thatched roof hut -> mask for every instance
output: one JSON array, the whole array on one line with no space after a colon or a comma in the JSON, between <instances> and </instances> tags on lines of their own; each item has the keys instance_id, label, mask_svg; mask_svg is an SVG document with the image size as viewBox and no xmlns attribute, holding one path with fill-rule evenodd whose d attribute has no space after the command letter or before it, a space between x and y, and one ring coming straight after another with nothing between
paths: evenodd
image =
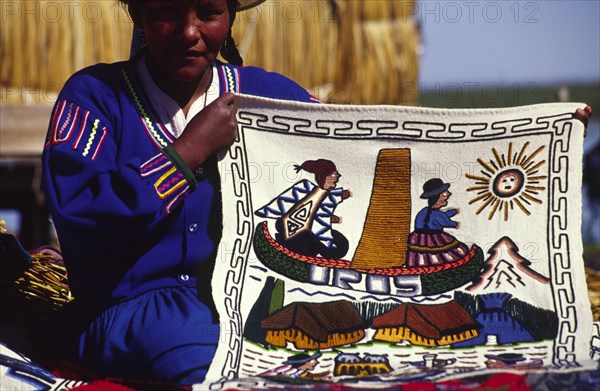
<instances>
[{"instance_id":1,"label":"thatched roof hut","mask_svg":"<svg viewBox=\"0 0 600 391\"><path fill-rule=\"evenodd\" d=\"M366 1L346 0L285 0L267 1L260 7L239 15L234 26L234 35L247 64L255 65L284 74L308 89L323 101L339 103L368 104L416 104L418 96L417 82L418 78L420 35L419 29L413 18L415 11L415 0L370 0Z\"/></svg>"},{"instance_id":2,"label":"thatched roof hut","mask_svg":"<svg viewBox=\"0 0 600 391\"><path fill-rule=\"evenodd\" d=\"M326 303L312 303L298 302L289 304L266 318L261 323L261 327L267 331L266 340L269 344L280 347L286 347L288 342L292 343L296 349L303 349L318 350L336 347L354 343L364 338L366 324L355 308L350 302L340 300Z\"/></svg>"},{"instance_id":3,"label":"thatched roof hut","mask_svg":"<svg viewBox=\"0 0 600 391\"><path fill-rule=\"evenodd\" d=\"M343 0L267 0L257 8L239 13L234 26L234 36L247 65L254 65L286 75L311 91L324 101L361 104L415 104L417 98L418 48L420 41L419 31L413 19L415 0L373 0L365 1ZM50 103L69 76L83 67L100 62L111 62L128 59L133 24L118 0L97 1L85 0L74 3L37 0L25 2L8 2L3 9L3 19L0 25L0 80L3 102L23 103L27 100L36 103Z\"/></svg>"},{"instance_id":4,"label":"thatched roof hut","mask_svg":"<svg viewBox=\"0 0 600 391\"><path fill-rule=\"evenodd\" d=\"M372 339L383 341L398 343L406 341L414 345L429 346L436 346L447 345L477 337L480 326L455 300L446 303L437 305L425 305L410 303L405 303L386 313L373 319L372 326L377 331Z\"/></svg>"}]
</instances>

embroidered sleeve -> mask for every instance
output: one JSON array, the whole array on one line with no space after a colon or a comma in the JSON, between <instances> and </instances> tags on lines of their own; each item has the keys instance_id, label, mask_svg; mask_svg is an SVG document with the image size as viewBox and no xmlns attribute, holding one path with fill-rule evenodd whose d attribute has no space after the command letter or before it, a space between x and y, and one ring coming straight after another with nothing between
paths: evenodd
<instances>
[{"instance_id":1,"label":"embroidered sleeve","mask_svg":"<svg viewBox=\"0 0 600 391\"><path fill-rule=\"evenodd\" d=\"M45 194L56 225L69 235L69 241L80 240L85 241L85 237L102 237L109 243L130 243L152 232L197 184L192 176L166 154L159 152L146 162L138 158L135 153L125 155L123 151L134 146L121 144L112 124L104 116L68 100L63 100L56 104L51 120L43 156Z\"/></svg>"},{"instance_id":2,"label":"embroidered sleeve","mask_svg":"<svg viewBox=\"0 0 600 391\"><path fill-rule=\"evenodd\" d=\"M436 223L441 227L451 228L455 228L457 226L457 222L451 220L449 215L448 212L443 212L439 211L433 215L431 216L436 218L435 219L435 223ZM455 213L451 214L454 215Z\"/></svg>"},{"instance_id":3,"label":"embroidered sleeve","mask_svg":"<svg viewBox=\"0 0 600 391\"><path fill-rule=\"evenodd\" d=\"M451 218L457 214L457 210L455 209L452 209L448 210L444 212L448 218Z\"/></svg>"},{"instance_id":4,"label":"embroidered sleeve","mask_svg":"<svg viewBox=\"0 0 600 391\"><path fill-rule=\"evenodd\" d=\"M92 160L96 160L106 137L108 132L105 121L101 122L100 118L72 102L64 100L57 104L54 110L47 141L46 147L67 142L74 152Z\"/></svg>"},{"instance_id":5,"label":"embroidered sleeve","mask_svg":"<svg viewBox=\"0 0 600 391\"><path fill-rule=\"evenodd\" d=\"M328 216L332 216L336 207L343 201L342 195L343 189L341 188L336 188L329 191L325 199L321 205L321 211L325 213Z\"/></svg>"}]
</instances>

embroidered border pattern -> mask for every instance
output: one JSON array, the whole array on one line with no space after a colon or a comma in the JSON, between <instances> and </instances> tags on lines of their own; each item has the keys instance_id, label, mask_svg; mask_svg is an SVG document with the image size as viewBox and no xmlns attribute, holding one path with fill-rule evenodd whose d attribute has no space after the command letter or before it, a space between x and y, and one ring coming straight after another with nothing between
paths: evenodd
<instances>
[{"instance_id":1,"label":"embroidered border pattern","mask_svg":"<svg viewBox=\"0 0 600 391\"><path fill-rule=\"evenodd\" d=\"M239 140L230 148L229 157L231 164L227 169L234 173L233 190L239 203L247 203L249 199L250 184L246 161L244 130L249 129L271 132L286 133L343 139L379 139L420 140L424 141L443 140L460 143L467 141L504 139L509 137L546 134L551 134L551 160L549 170L551 187L549 191L550 206L548 213L549 226L547 232L553 294L559 319L560 338L555 338L553 362L560 367L571 367L578 366L576 359L576 337L578 330L575 301L575 294L572 290L573 272L569 249L570 241L567 231L568 222L566 218L568 183L564 168L569 164L569 139L573 116L570 112L543 117L531 117L484 123L454 123L447 126L443 123L370 120L362 120L357 122L329 120L319 120L314 123L304 118L292 118L275 115L271 117L245 110L238 112L239 124ZM245 263L239 260L246 260L249 252L253 222L251 210L241 210L237 215L237 230L236 245L229 258L229 271L226 278L224 292L230 332L226 335L231 348L221 372L223 380L233 378L239 373L242 349L241 283L245 272Z\"/></svg>"},{"instance_id":2,"label":"embroidered border pattern","mask_svg":"<svg viewBox=\"0 0 600 391\"><path fill-rule=\"evenodd\" d=\"M146 110L143 104L141 99L137 93L135 88L126 70L124 68L121 72L122 76L135 103L138 111L141 116L142 121L146 129L148 134L158 148L165 148L168 144L160 135L156 129L152 120L152 119Z\"/></svg>"}]
</instances>

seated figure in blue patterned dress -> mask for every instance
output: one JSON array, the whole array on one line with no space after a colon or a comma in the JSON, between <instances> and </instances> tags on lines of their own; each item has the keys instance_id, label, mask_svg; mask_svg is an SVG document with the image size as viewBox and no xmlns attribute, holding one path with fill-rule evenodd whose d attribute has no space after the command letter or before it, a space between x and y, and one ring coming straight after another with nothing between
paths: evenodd
<instances>
[{"instance_id":1,"label":"seated figure in blue patterned dress","mask_svg":"<svg viewBox=\"0 0 600 391\"><path fill-rule=\"evenodd\" d=\"M468 246L460 242L450 234L444 232L444 228L459 228L459 223L452 220L455 215L459 213L459 209L440 210L448 204L448 200L452 193L448 190L451 185L436 177L427 181L423 186L423 192L420 198L428 200L428 206L420 211L415 218L415 230L409 235L407 252L406 267L422 267L435 266L456 261L468 254L469 250Z\"/></svg>"}]
</instances>

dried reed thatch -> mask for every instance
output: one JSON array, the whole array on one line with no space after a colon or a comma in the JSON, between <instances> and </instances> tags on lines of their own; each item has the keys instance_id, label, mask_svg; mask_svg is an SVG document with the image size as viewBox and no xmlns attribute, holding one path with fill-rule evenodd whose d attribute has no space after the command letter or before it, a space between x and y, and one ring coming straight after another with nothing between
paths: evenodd
<instances>
[{"instance_id":1,"label":"dried reed thatch","mask_svg":"<svg viewBox=\"0 0 600 391\"><path fill-rule=\"evenodd\" d=\"M2 103L23 103L28 101L49 103L70 75L83 67L100 62L113 62L128 58L130 48L132 25L124 8L116 0L64 2L42 0L6 1L2 6L2 23L0 23L0 82L2 86Z\"/></svg>"},{"instance_id":2,"label":"dried reed thatch","mask_svg":"<svg viewBox=\"0 0 600 391\"><path fill-rule=\"evenodd\" d=\"M600 321L600 271L590 268L586 268L586 278L588 286L588 295L590 299L594 321Z\"/></svg>"},{"instance_id":3,"label":"dried reed thatch","mask_svg":"<svg viewBox=\"0 0 600 391\"><path fill-rule=\"evenodd\" d=\"M414 104L416 100L419 34L412 17L415 0L267 0L259 8L239 13L234 28L234 35L247 65L254 65L286 75L309 89L324 101L363 104ZM115 0L67 2L40 0L10 1L3 5L3 19L0 25L0 70L2 89L2 102L40 101L40 96L49 103L69 76L83 67L100 62L111 62L126 59L129 55L132 24L123 7Z\"/></svg>"},{"instance_id":4,"label":"dried reed thatch","mask_svg":"<svg viewBox=\"0 0 600 391\"><path fill-rule=\"evenodd\" d=\"M416 104L417 95L419 30L413 20L415 0L370 0L366 1L346 0L280 0L267 2L262 6L239 16L234 27L234 36L243 38L237 41L247 64L255 65L284 74L306 87L322 100L332 102L362 104Z\"/></svg>"}]
</instances>

